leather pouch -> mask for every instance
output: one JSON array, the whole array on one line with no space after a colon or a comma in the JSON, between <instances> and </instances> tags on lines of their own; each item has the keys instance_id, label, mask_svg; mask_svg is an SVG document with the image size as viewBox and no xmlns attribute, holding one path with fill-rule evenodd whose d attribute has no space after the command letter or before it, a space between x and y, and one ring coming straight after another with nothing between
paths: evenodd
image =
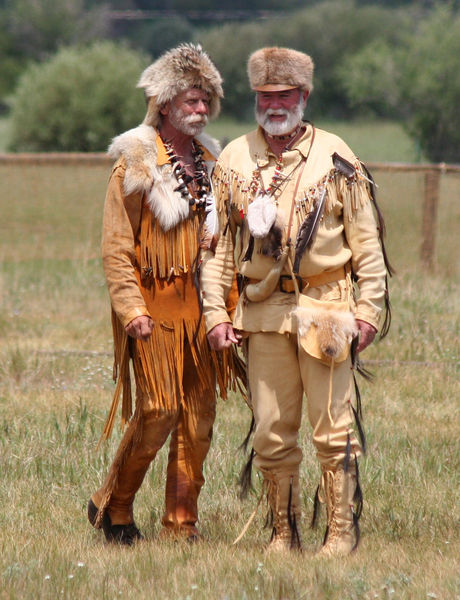
<instances>
[{"instance_id":1,"label":"leather pouch","mask_svg":"<svg viewBox=\"0 0 460 600\"><path fill-rule=\"evenodd\" d=\"M357 335L358 330L355 318L348 301L325 301L312 298L304 294L298 294L298 305L295 312L297 319L299 342L302 349L310 355L329 365L333 362L338 363L343 362L349 354L351 341Z\"/></svg>"}]
</instances>

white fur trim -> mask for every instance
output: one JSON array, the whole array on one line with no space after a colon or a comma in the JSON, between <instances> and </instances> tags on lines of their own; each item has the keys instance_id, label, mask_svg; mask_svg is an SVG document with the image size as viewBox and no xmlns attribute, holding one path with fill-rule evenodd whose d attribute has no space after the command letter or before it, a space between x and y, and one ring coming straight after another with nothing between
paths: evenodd
<instances>
[{"instance_id":1,"label":"white fur trim","mask_svg":"<svg viewBox=\"0 0 460 600\"><path fill-rule=\"evenodd\" d=\"M173 173L171 164L157 165L157 146L156 142L158 134L154 127L142 124L137 127L126 132L114 138L108 150L108 155L117 160L123 155L126 163L126 170L124 180L124 191L127 196L133 193L148 193L147 203L164 231L170 230L190 215L190 207L188 201L183 198L179 192L174 192L174 188L178 185ZM219 149L218 143L206 134L202 134L196 138L213 156L217 156ZM212 169L214 162L207 161L208 169Z\"/></svg>"}]
</instances>

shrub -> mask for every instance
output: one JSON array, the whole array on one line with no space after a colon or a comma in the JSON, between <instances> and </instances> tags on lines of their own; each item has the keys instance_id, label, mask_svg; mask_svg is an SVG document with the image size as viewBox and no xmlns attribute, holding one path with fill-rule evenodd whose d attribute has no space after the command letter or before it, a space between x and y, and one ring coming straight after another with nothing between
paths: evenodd
<instances>
[{"instance_id":1,"label":"shrub","mask_svg":"<svg viewBox=\"0 0 460 600\"><path fill-rule=\"evenodd\" d=\"M148 63L148 59L137 52L110 42L101 42L85 48L67 48L60 51L48 62L29 67L23 75L12 99L10 149L16 151L105 151L111 137L138 124L142 120L145 110L145 105L142 92L134 88L142 70Z\"/></svg>"}]
</instances>

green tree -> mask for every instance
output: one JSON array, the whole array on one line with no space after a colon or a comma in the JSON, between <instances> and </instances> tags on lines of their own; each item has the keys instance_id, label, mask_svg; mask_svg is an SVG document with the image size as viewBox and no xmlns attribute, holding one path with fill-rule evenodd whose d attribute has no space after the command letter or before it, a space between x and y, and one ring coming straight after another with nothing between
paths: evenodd
<instances>
[{"instance_id":1,"label":"green tree","mask_svg":"<svg viewBox=\"0 0 460 600\"><path fill-rule=\"evenodd\" d=\"M291 47L311 55L315 63L314 91L309 102L309 110L315 118L320 116L337 117L349 117L356 113L356 108L349 100L342 73L347 71L352 57L363 48L377 40L381 40L390 46L397 45L407 30L411 21L409 13L372 6L358 7L355 0L328 0L287 16L260 22L219 26L202 33L199 39L216 62L224 77L226 98L223 106L224 112L241 117L247 116L252 108L253 102L246 75L246 65L249 52L265 45L277 45Z\"/></svg>"},{"instance_id":2,"label":"green tree","mask_svg":"<svg viewBox=\"0 0 460 600\"><path fill-rule=\"evenodd\" d=\"M0 57L0 108L5 108L4 98L12 92L19 76L29 62L45 61L61 47L70 45L87 43L109 36L110 24L106 5L87 8L84 0L19 0L10 0L0 5Z\"/></svg>"},{"instance_id":3,"label":"green tree","mask_svg":"<svg viewBox=\"0 0 460 600\"><path fill-rule=\"evenodd\" d=\"M101 42L85 48L70 48L61 50L48 62L31 66L22 76L11 103L11 151L105 151L111 137L138 124L144 116L145 106L142 91L134 89L141 72L149 62L147 58L132 50L109 42Z\"/></svg>"},{"instance_id":4,"label":"green tree","mask_svg":"<svg viewBox=\"0 0 460 600\"><path fill-rule=\"evenodd\" d=\"M431 160L460 163L460 120L459 116L460 96L460 17L451 6L439 5L418 27L415 36L411 37L405 52L397 51L402 65L401 99L407 114L406 127L411 136L418 141L422 150Z\"/></svg>"},{"instance_id":5,"label":"green tree","mask_svg":"<svg viewBox=\"0 0 460 600\"><path fill-rule=\"evenodd\" d=\"M439 5L429 13L419 13L397 44L391 45L381 39L377 39L356 52L338 72L349 103L355 109L383 116L402 118L406 129L426 156L433 161L460 162L460 120L458 114L460 103L460 17L453 7L448 5Z\"/></svg>"},{"instance_id":6,"label":"green tree","mask_svg":"<svg viewBox=\"0 0 460 600\"><path fill-rule=\"evenodd\" d=\"M127 38L132 46L154 57L158 57L161 53L182 43L192 41L194 34L194 30L191 24L183 17L177 16L152 20L138 21L131 22L129 26L125 24L123 36Z\"/></svg>"},{"instance_id":7,"label":"green tree","mask_svg":"<svg viewBox=\"0 0 460 600\"><path fill-rule=\"evenodd\" d=\"M396 59L394 48L382 39L375 39L347 60L347 64L340 65L337 71L338 79L341 87L344 91L350 106L362 115L393 117L400 114L401 81L402 77L400 65Z\"/></svg>"},{"instance_id":8,"label":"green tree","mask_svg":"<svg viewBox=\"0 0 460 600\"><path fill-rule=\"evenodd\" d=\"M4 10L4 22L7 35L11 37L17 52L21 52L26 57L36 60L46 59L64 45L81 44L96 40L108 34L109 26L106 7L96 7L86 10L84 0L61 0L57 2L53 0L11 0Z\"/></svg>"}]
</instances>

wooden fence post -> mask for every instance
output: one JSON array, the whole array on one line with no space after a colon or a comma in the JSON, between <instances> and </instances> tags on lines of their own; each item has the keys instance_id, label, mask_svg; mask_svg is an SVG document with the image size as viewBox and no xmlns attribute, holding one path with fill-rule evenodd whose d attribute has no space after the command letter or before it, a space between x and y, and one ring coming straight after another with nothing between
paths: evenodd
<instances>
[{"instance_id":1,"label":"wooden fence post","mask_svg":"<svg viewBox=\"0 0 460 600\"><path fill-rule=\"evenodd\" d=\"M425 183L423 207L422 222L422 240L420 257L423 267L430 272L434 271L435 263L434 259L435 253L435 243L437 224L437 218L440 190L440 169L426 171L424 179Z\"/></svg>"}]
</instances>

